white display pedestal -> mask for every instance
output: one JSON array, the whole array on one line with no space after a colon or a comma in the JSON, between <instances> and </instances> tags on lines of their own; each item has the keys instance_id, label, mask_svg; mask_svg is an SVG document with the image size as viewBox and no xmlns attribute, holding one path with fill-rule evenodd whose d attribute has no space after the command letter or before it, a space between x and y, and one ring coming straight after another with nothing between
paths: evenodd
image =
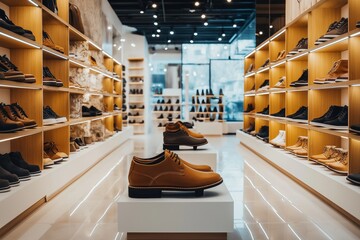
<instances>
[{"instance_id":1,"label":"white display pedestal","mask_svg":"<svg viewBox=\"0 0 360 240\"><path fill-rule=\"evenodd\" d=\"M223 123L221 122L195 122L194 124L194 128L196 131L201 133L205 135L222 135L223 133Z\"/></svg>"},{"instance_id":2,"label":"white display pedestal","mask_svg":"<svg viewBox=\"0 0 360 240\"><path fill-rule=\"evenodd\" d=\"M118 226L119 232L128 232L127 240L134 239L189 239L184 236L191 237L190 239L226 239L227 233L233 231L234 205L232 198L224 183L223 183L215 188L204 190L204 197L195 197L193 192L186 193L168 192L164 193L162 198L139 199L135 198L129 198L127 191L118 199Z\"/></svg>"},{"instance_id":3,"label":"white display pedestal","mask_svg":"<svg viewBox=\"0 0 360 240\"><path fill-rule=\"evenodd\" d=\"M215 172L217 169L218 152L211 147L212 146L208 144L198 148L197 150L194 150L190 148L188 149L184 149L172 151L179 155L180 158L184 159L184 160L193 164L201 165L205 164L210 166ZM157 152L160 153L164 150L161 144Z\"/></svg>"},{"instance_id":4,"label":"white display pedestal","mask_svg":"<svg viewBox=\"0 0 360 240\"><path fill-rule=\"evenodd\" d=\"M151 198L147 199L129 198L127 190L118 200L118 226L119 232L127 232L127 240L142 239L168 239L177 240L190 239L223 240L227 239L227 233L233 231L234 208L234 203L232 198L224 183L216 187L205 190L203 197L194 197L195 192L164 192L162 198ZM205 164L209 165L216 170L217 152L213 150L181 150L176 152L181 157L194 164ZM211 147L207 145L207 149L211 149ZM159 151L162 152L162 145Z\"/></svg>"}]
</instances>

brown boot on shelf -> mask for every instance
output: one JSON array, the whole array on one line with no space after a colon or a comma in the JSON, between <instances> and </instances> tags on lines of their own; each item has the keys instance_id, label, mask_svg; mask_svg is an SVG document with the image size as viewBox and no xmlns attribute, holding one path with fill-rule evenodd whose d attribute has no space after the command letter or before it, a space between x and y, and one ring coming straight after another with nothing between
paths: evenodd
<instances>
[{"instance_id":1,"label":"brown boot on shelf","mask_svg":"<svg viewBox=\"0 0 360 240\"><path fill-rule=\"evenodd\" d=\"M28 118L27 114L25 112L21 106L17 103L13 103L10 105L9 106L17 117L18 117L19 121L23 123L26 129L27 128L32 128L37 126L37 122L36 124L35 120Z\"/></svg>"},{"instance_id":2,"label":"brown boot on shelf","mask_svg":"<svg viewBox=\"0 0 360 240\"><path fill-rule=\"evenodd\" d=\"M68 155L65 153L59 151L55 143L53 142L48 142L44 143L44 150L50 157L50 158L56 162L56 161L60 161L64 159L62 158L68 158Z\"/></svg>"},{"instance_id":3,"label":"brown boot on shelf","mask_svg":"<svg viewBox=\"0 0 360 240\"><path fill-rule=\"evenodd\" d=\"M306 158L308 155L308 139L307 137L303 139L302 143L301 148L297 149L295 149L291 152L295 155L302 158Z\"/></svg>"},{"instance_id":4,"label":"brown boot on shelf","mask_svg":"<svg viewBox=\"0 0 360 240\"><path fill-rule=\"evenodd\" d=\"M51 159L45 151L43 153L43 163L44 167L51 166L49 165L54 165L55 162Z\"/></svg>"},{"instance_id":5,"label":"brown boot on shelf","mask_svg":"<svg viewBox=\"0 0 360 240\"><path fill-rule=\"evenodd\" d=\"M77 152L78 150L75 146L75 142L71 141L73 142L70 142L70 152Z\"/></svg>"},{"instance_id":6,"label":"brown boot on shelf","mask_svg":"<svg viewBox=\"0 0 360 240\"><path fill-rule=\"evenodd\" d=\"M348 81L349 76L348 73L348 60L346 59L340 59L334 63L332 68L331 69L328 73L328 75L324 78L319 78L315 79L314 83L319 84L324 84L337 82Z\"/></svg>"},{"instance_id":7,"label":"brown boot on shelf","mask_svg":"<svg viewBox=\"0 0 360 240\"><path fill-rule=\"evenodd\" d=\"M64 53L64 48L60 46L55 44L48 33L44 31L43 32L43 45L44 45L57 51L61 53Z\"/></svg>"},{"instance_id":8,"label":"brown boot on shelf","mask_svg":"<svg viewBox=\"0 0 360 240\"><path fill-rule=\"evenodd\" d=\"M5 109L6 104L2 103L0 103L0 133L6 133L13 132L24 129L25 126L24 125L22 122L18 121L11 120L11 117L10 117Z\"/></svg>"},{"instance_id":9,"label":"brown boot on shelf","mask_svg":"<svg viewBox=\"0 0 360 240\"><path fill-rule=\"evenodd\" d=\"M92 136L85 136L84 139L85 144L88 145L92 144L93 143L92 138Z\"/></svg>"},{"instance_id":10,"label":"brown boot on shelf","mask_svg":"<svg viewBox=\"0 0 360 240\"><path fill-rule=\"evenodd\" d=\"M275 61L278 61L283 59L283 57L284 59L286 55L285 54L285 50L283 50L279 52L277 57Z\"/></svg>"},{"instance_id":11,"label":"brown boot on shelf","mask_svg":"<svg viewBox=\"0 0 360 240\"><path fill-rule=\"evenodd\" d=\"M343 150L339 152L341 153L340 154L339 161L334 162L330 163L327 163L326 166L331 170L340 174L348 174L348 152L347 150Z\"/></svg>"},{"instance_id":12,"label":"brown boot on shelf","mask_svg":"<svg viewBox=\"0 0 360 240\"><path fill-rule=\"evenodd\" d=\"M5 57L7 56L5 55L3 56L2 56L0 60L3 64L3 66L7 66L8 69L13 71L18 72L18 69L16 65L11 62L9 58ZM17 80L16 81L19 81L27 83L35 83L36 81L36 80L33 74L24 74L24 79L21 78L21 80L19 79ZM15 81L14 79L11 80L14 81Z\"/></svg>"},{"instance_id":13,"label":"brown boot on shelf","mask_svg":"<svg viewBox=\"0 0 360 240\"><path fill-rule=\"evenodd\" d=\"M286 146L286 150L291 151L298 149L300 149L303 143L303 140L308 137L303 136L299 136L297 141L294 145L287 147Z\"/></svg>"},{"instance_id":14,"label":"brown boot on shelf","mask_svg":"<svg viewBox=\"0 0 360 240\"><path fill-rule=\"evenodd\" d=\"M344 150L341 148L335 148L333 151L333 153L329 159L318 159L317 162L318 163L322 165L326 166L326 164L335 162L340 161L340 159Z\"/></svg>"},{"instance_id":15,"label":"brown boot on shelf","mask_svg":"<svg viewBox=\"0 0 360 240\"><path fill-rule=\"evenodd\" d=\"M310 156L309 160L317 162L319 160L325 160L330 159L332 155L333 155L336 147L335 145L328 145L324 147L323 153L315 155Z\"/></svg>"}]
</instances>

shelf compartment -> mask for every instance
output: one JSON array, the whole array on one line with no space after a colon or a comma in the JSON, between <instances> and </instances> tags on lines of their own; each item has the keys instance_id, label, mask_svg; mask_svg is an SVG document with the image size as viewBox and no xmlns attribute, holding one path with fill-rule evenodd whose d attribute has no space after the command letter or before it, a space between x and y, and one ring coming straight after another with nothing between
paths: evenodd
<instances>
[{"instance_id":1,"label":"shelf compartment","mask_svg":"<svg viewBox=\"0 0 360 240\"><path fill-rule=\"evenodd\" d=\"M69 119L70 110L69 99L69 93L67 92L47 91L43 91L43 99L44 107L46 106L50 106L53 111L54 111L60 116L66 117L68 121Z\"/></svg>"},{"instance_id":2,"label":"shelf compartment","mask_svg":"<svg viewBox=\"0 0 360 240\"><path fill-rule=\"evenodd\" d=\"M12 81L0 80L0 88L17 88L21 89L36 90L41 90L42 88L43 87L39 84L31 84L18 82Z\"/></svg>"},{"instance_id":3,"label":"shelf compartment","mask_svg":"<svg viewBox=\"0 0 360 240\"><path fill-rule=\"evenodd\" d=\"M315 129L311 129L309 132L309 141L312 143L316 143L314 144L309 144L309 158L313 155L315 155L323 153L323 150L326 145L333 145L339 148L339 147L343 147L344 149L348 149L348 143L346 143L346 147L342 145L342 138L339 136L334 135L322 132L319 132Z\"/></svg>"},{"instance_id":4,"label":"shelf compartment","mask_svg":"<svg viewBox=\"0 0 360 240\"><path fill-rule=\"evenodd\" d=\"M352 139L352 137L349 141L350 146L349 147L349 173L353 174L354 173L360 173L360 164L359 160L360 152L360 139Z\"/></svg>"},{"instance_id":5,"label":"shelf compartment","mask_svg":"<svg viewBox=\"0 0 360 240\"><path fill-rule=\"evenodd\" d=\"M43 63L44 68L45 66L48 67L51 72L58 80L62 81L64 86L63 87L67 89L64 91L69 91L68 86L69 88L69 67L68 62L63 60L49 59L44 58Z\"/></svg>"},{"instance_id":6,"label":"shelf compartment","mask_svg":"<svg viewBox=\"0 0 360 240\"><path fill-rule=\"evenodd\" d=\"M269 127L269 140L272 140L278 136L280 130L285 130L286 126L284 123L281 123L276 121L270 120Z\"/></svg>"},{"instance_id":7,"label":"shelf compartment","mask_svg":"<svg viewBox=\"0 0 360 240\"><path fill-rule=\"evenodd\" d=\"M278 112L282 109L285 108L285 93L271 93L270 96L270 114L273 114Z\"/></svg>"},{"instance_id":8,"label":"shelf compartment","mask_svg":"<svg viewBox=\"0 0 360 240\"><path fill-rule=\"evenodd\" d=\"M5 48L16 49L24 49L31 48L40 49L40 47L41 45L20 35L14 33L5 29L1 28L0 29L0 45Z\"/></svg>"},{"instance_id":9,"label":"shelf compartment","mask_svg":"<svg viewBox=\"0 0 360 240\"><path fill-rule=\"evenodd\" d=\"M17 139L26 137L41 133L42 132L42 128L40 127L36 127L38 128L27 129L19 131L12 133L1 133L0 136L0 143L10 141Z\"/></svg>"},{"instance_id":10,"label":"shelf compartment","mask_svg":"<svg viewBox=\"0 0 360 240\"><path fill-rule=\"evenodd\" d=\"M43 53L44 59L52 59L67 60L68 58L65 54L61 53L46 46L43 46L42 49L43 49Z\"/></svg>"},{"instance_id":11,"label":"shelf compartment","mask_svg":"<svg viewBox=\"0 0 360 240\"><path fill-rule=\"evenodd\" d=\"M43 22L47 24L61 24L65 26L69 25L68 24L67 20L63 20L66 19L68 19L68 10L69 2L68 0L64 0L62 1L58 1L61 3L57 3L58 11L59 15L56 14L49 9L43 5L42 7L43 13L42 12L43 18ZM67 2L67 9L65 9L65 8Z\"/></svg>"},{"instance_id":12,"label":"shelf compartment","mask_svg":"<svg viewBox=\"0 0 360 240\"><path fill-rule=\"evenodd\" d=\"M6 5L11 6L36 6L30 2L31 1L25 0L15 0L17 1L11 0L2 0L0 1ZM39 6L42 4L37 0L32 0L33 2Z\"/></svg>"},{"instance_id":13,"label":"shelf compartment","mask_svg":"<svg viewBox=\"0 0 360 240\"><path fill-rule=\"evenodd\" d=\"M285 67L285 65L281 65L281 66L275 68L271 68L270 71L269 80L270 78L270 88L273 88L275 84L277 84L282 77L286 76ZM285 87L286 85L286 79L285 81Z\"/></svg>"},{"instance_id":14,"label":"shelf compartment","mask_svg":"<svg viewBox=\"0 0 360 240\"><path fill-rule=\"evenodd\" d=\"M308 62L306 58L306 61L291 61L286 63L286 87L288 87L289 88L291 83L298 80L302 74L305 69L308 69ZM297 87L294 87L294 89L297 89Z\"/></svg>"},{"instance_id":15,"label":"shelf compartment","mask_svg":"<svg viewBox=\"0 0 360 240\"><path fill-rule=\"evenodd\" d=\"M262 111L263 111L263 109L269 106L269 95L256 95L255 98L255 111L256 113Z\"/></svg>"},{"instance_id":16,"label":"shelf compartment","mask_svg":"<svg viewBox=\"0 0 360 240\"><path fill-rule=\"evenodd\" d=\"M286 116L293 114L300 109L300 107L304 106L307 107L308 105L308 91L297 91L293 92L290 92L286 93L286 100L285 104L286 112Z\"/></svg>"},{"instance_id":17,"label":"shelf compartment","mask_svg":"<svg viewBox=\"0 0 360 240\"><path fill-rule=\"evenodd\" d=\"M294 145L297 141L300 135L301 136L308 136L308 130L303 128L301 128L295 125L287 124L286 127L286 147Z\"/></svg>"}]
</instances>

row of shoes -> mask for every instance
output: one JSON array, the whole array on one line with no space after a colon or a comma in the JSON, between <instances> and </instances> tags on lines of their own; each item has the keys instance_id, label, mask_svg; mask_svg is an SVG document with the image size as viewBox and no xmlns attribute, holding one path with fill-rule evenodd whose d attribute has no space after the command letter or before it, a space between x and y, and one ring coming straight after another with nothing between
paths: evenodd
<instances>
[{"instance_id":1,"label":"row of shoes","mask_svg":"<svg viewBox=\"0 0 360 240\"><path fill-rule=\"evenodd\" d=\"M161 95L163 94L163 88L161 87L155 87L154 92L154 94Z\"/></svg>"},{"instance_id":2,"label":"row of shoes","mask_svg":"<svg viewBox=\"0 0 360 240\"><path fill-rule=\"evenodd\" d=\"M116 111L120 111L123 109L119 108L120 107L116 104L113 105L113 110Z\"/></svg>"},{"instance_id":3,"label":"row of shoes","mask_svg":"<svg viewBox=\"0 0 360 240\"><path fill-rule=\"evenodd\" d=\"M205 92L203 88L201 91L201 95L200 94L200 92L198 88L196 91L196 96L209 96L214 96L212 89L210 88L211 89L206 89ZM223 94L224 96L223 91L221 87L219 91L219 96L223 96Z\"/></svg>"},{"instance_id":4,"label":"row of shoes","mask_svg":"<svg viewBox=\"0 0 360 240\"><path fill-rule=\"evenodd\" d=\"M103 112L95 107L93 106L88 107L86 106L82 106L82 117L90 117L99 116L103 115Z\"/></svg>"},{"instance_id":5,"label":"row of shoes","mask_svg":"<svg viewBox=\"0 0 360 240\"><path fill-rule=\"evenodd\" d=\"M133 113L129 112L128 115L129 116L140 116L140 113L138 112Z\"/></svg>"},{"instance_id":6,"label":"row of shoes","mask_svg":"<svg viewBox=\"0 0 360 240\"><path fill-rule=\"evenodd\" d=\"M265 60L265 62L258 68L261 69L267 67L270 63L270 59L269 58Z\"/></svg>"},{"instance_id":7,"label":"row of shoes","mask_svg":"<svg viewBox=\"0 0 360 240\"><path fill-rule=\"evenodd\" d=\"M340 174L347 174L348 172L348 151L342 148L338 148L337 146L333 145L328 145L326 146L325 146L322 153L315 155L310 156L309 159L310 160L317 163L322 165L330 169L331 170Z\"/></svg>"},{"instance_id":8,"label":"row of shoes","mask_svg":"<svg viewBox=\"0 0 360 240\"><path fill-rule=\"evenodd\" d=\"M83 149L87 148L87 145L90 145L94 143L93 141L93 137L91 136L83 136L85 137L70 138L70 152L77 152Z\"/></svg>"},{"instance_id":9,"label":"row of shoes","mask_svg":"<svg viewBox=\"0 0 360 240\"><path fill-rule=\"evenodd\" d=\"M13 103L8 105L4 103L0 103L0 133L6 133L13 132L21 130L28 128L32 128L37 126L37 124L34 120L29 118L22 107L17 103Z\"/></svg>"},{"instance_id":10,"label":"row of shoes","mask_svg":"<svg viewBox=\"0 0 360 240\"><path fill-rule=\"evenodd\" d=\"M52 125L54 124L63 123L67 121L67 118L63 116L58 115L50 106L44 106L43 109L43 125Z\"/></svg>"},{"instance_id":11,"label":"row of shoes","mask_svg":"<svg viewBox=\"0 0 360 240\"><path fill-rule=\"evenodd\" d=\"M144 79L141 77L134 77L130 76L130 81L133 82L144 82Z\"/></svg>"},{"instance_id":12,"label":"row of shoes","mask_svg":"<svg viewBox=\"0 0 360 240\"><path fill-rule=\"evenodd\" d=\"M210 98L202 99L200 103L200 101L199 97L195 97L197 98L195 99L194 95L192 98L192 104L211 104ZM219 97L217 104L218 102L218 104L222 104L222 97Z\"/></svg>"},{"instance_id":13,"label":"row of shoes","mask_svg":"<svg viewBox=\"0 0 360 240\"><path fill-rule=\"evenodd\" d=\"M133 104L135 105L131 105L130 104L129 109L135 110L133 109L145 109L145 106L143 105L139 106L141 105L139 105Z\"/></svg>"},{"instance_id":14,"label":"row of shoes","mask_svg":"<svg viewBox=\"0 0 360 240\"><path fill-rule=\"evenodd\" d=\"M35 41L35 37L31 31L23 28L14 24L8 17L3 9L0 9L0 27L1 27L19 35L20 35L33 41Z\"/></svg>"},{"instance_id":15,"label":"row of shoes","mask_svg":"<svg viewBox=\"0 0 360 240\"><path fill-rule=\"evenodd\" d=\"M173 114L169 113L171 114L167 114L167 115L165 118L163 114L161 114L156 118L158 119L162 119L166 118L170 121L172 121L173 117ZM181 117L179 113L175 119L181 119Z\"/></svg>"},{"instance_id":16,"label":"row of shoes","mask_svg":"<svg viewBox=\"0 0 360 240\"><path fill-rule=\"evenodd\" d=\"M255 125L254 123L250 123L249 127L245 129L239 129L242 131L246 133L256 137L264 141L265 142L269 142L269 126L264 125L259 128L259 131L256 131L255 129Z\"/></svg>"},{"instance_id":17,"label":"row of shoes","mask_svg":"<svg viewBox=\"0 0 360 240\"><path fill-rule=\"evenodd\" d=\"M179 105L176 110L174 110L174 107L173 106L167 107L169 106L165 106L163 109L161 105L159 108L156 106L155 106L153 111L156 111L154 112L158 111L179 111L177 112L181 111L181 109Z\"/></svg>"},{"instance_id":18,"label":"row of shoes","mask_svg":"<svg viewBox=\"0 0 360 240\"><path fill-rule=\"evenodd\" d=\"M20 185L20 181L25 181L30 180L32 176L37 176L41 174L40 167L37 165L29 164L22 156L20 152L12 152L4 154L0 154L0 193L10 191L12 186L13 187Z\"/></svg>"},{"instance_id":19,"label":"row of shoes","mask_svg":"<svg viewBox=\"0 0 360 240\"><path fill-rule=\"evenodd\" d=\"M349 77L348 68L349 70L348 64L348 60L346 59L341 59L333 63L332 67L328 73L326 77L322 78L316 78L314 81L315 84L327 84L331 83L348 81Z\"/></svg>"},{"instance_id":20,"label":"row of shoes","mask_svg":"<svg viewBox=\"0 0 360 240\"><path fill-rule=\"evenodd\" d=\"M157 102L157 104L172 104L172 100L170 99L168 99L165 103L165 99L158 99ZM176 99L175 104L179 104L180 102L180 100L178 99Z\"/></svg>"},{"instance_id":21,"label":"row of shoes","mask_svg":"<svg viewBox=\"0 0 360 240\"><path fill-rule=\"evenodd\" d=\"M193 120L196 121L200 121L200 119L210 119L208 120L212 121L216 120L216 116L218 120L223 120L223 115L221 114L210 114L206 113L208 114L196 114L196 118L194 115Z\"/></svg>"},{"instance_id":22,"label":"row of shoes","mask_svg":"<svg viewBox=\"0 0 360 240\"><path fill-rule=\"evenodd\" d=\"M43 85L50 86L59 87L63 87L63 82L55 77L52 73L49 68L45 66L44 68L43 66Z\"/></svg>"},{"instance_id":23,"label":"row of shoes","mask_svg":"<svg viewBox=\"0 0 360 240\"><path fill-rule=\"evenodd\" d=\"M339 36L348 32L348 18L342 18L338 21L334 21L336 22L331 23L326 33L316 40L315 45L319 45L323 43L331 40Z\"/></svg>"},{"instance_id":24,"label":"row of shoes","mask_svg":"<svg viewBox=\"0 0 360 240\"><path fill-rule=\"evenodd\" d=\"M324 113L321 117L315 118L309 122L313 125L314 125L332 128L333 129L347 129L348 127L348 106L340 106L332 105L325 114Z\"/></svg>"},{"instance_id":25,"label":"row of shoes","mask_svg":"<svg viewBox=\"0 0 360 240\"><path fill-rule=\"evenodd\" d=\"M143 94L143 89L130 89L130 92L128 93L133 94L141 94L139 95Z\"/></svg>"},{"instance_id":26,"label":"row of shoes","mask_svg":"<svg viewBox=\"0 0 360 240\"><path fill-rule=\"evenodd\" d=\"M286 86L286 78L285 76L281 76L278 81L272 88L273 89L278 89L285 88ZM269 81L267 78L260 86L258 90L256 91L261 92L269 90ZM255 85L253 85L253 87L246 93L255 93Z\"/></svg>"},{"instance_id":27,"label":"row of shoes","mask_svg":"<svg viewBox=\"0 0 360 240\"><path fill-rule=\"evenodd\" d=\"M145 123L144 120L139 121L133 120L129 120L129 124L144 124Z\"/></svg>"},{"instance_id":28,"label":"row of shoes","mask_svg":"<svg viewBox=\"0 0 360 240\"><path fill-rule=\"evenodd\" d=\"M191 112L201 112L207 113L208 111L208 113L215 112L213 113L218 112L218 110L216 106L212 108L212 107L209 106L208 108L204 107L203 109L202 106L199 106L197 110L198 111L196 111L196 107L194 106L193 105L190 111ZM219 106L219 112L222 113L223 111L223 106Z\"/></svg>"},{"instance_id":29,"label":"row of shoes","mask_svg":"<svg viewBox=\"0 0 360 240\"><path fill-rule=\"evenodd\" d=\"M19 70L17 66L11 62L9 58L5 55L1 56L0 57L0 80L5 80L19 82L30 83L34 83L37 81L36 80L33 74L25 74Z\"/></svg>"},{"instance_id":30,"label":"row of shoes","mask_svg":"<svg viewBox=\"0 0 360 240\"><path fill-rule=\"evenodd\" d=\"M45 142L44 145L43 161L44 167L48 167L55 164L59 164L60 163L68 158L68 156L66 153L59 151L58 147L54 141L49 141L51 142Z\"/></svg>"},{"instance_id":31,"label":"row of shoes","mask_svg":"<svg viewBox=\"0 0 360 240\"><path fill-rule=\"evenodd\" d=\"M50 36L47 32L43 31L43 45L44 45L52 49L61 53L64 53L64 48L54 43L54 42L51 38Z\"/></svg>"},{"instance_id":32,"label":"row of shoes","mask_svg":"<svg viewBox=\"0 0 360 240\"><path fill-rule=\"evenodd\" d=\"M288 54L285 56L290 57L298 53L306 51L308 48L308 38L301 38L295 47L290 51L289 50Z\"/></svg>"}]
</instances>

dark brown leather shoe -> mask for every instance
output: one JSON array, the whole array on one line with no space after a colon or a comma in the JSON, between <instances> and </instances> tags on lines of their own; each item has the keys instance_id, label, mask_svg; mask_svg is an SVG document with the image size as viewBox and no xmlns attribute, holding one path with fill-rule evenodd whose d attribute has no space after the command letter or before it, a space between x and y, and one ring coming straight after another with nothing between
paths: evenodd
<instances>
[{"instance_id":1,"label":"dark brown leather shoe","mask_svg":"<svg viewBox=\"0 0 360 240\"><path fill-rule=\"evenodd\" d=\"M165 156L165 154L172 155L175 157L178 157L178 155L173 152L169 151L170 150L165 150L165 151L151 158L142 158L134 156L134 158L137 162L145 164L150 164L156 161L157 161ZM206 172L211 172L213 171L210 166L206 165L198 165L192 164L180 158L183 163L188 166L194 169L195 170Z\"/></svg>"},{"instance_id":2,"label":"dark brown leather shoe","mask_svg":"<svg viewBox=\"0 0 360 240\"><path fill-rule=\"evenodd\" d=\"M135 157L132 159L128 177L129 182L128 191L129 197L134 198L160 198L162 195L162 191L194 191L196 196L202 196L205 189L211 188L221 184L223 180L219 174L212 172L205 172L196 170L186 165L178 156L173 154L169 151L166 151L162 157L150 163L138 162Z\"/></svg>"},{"instance_id":3,"label":"dark brown leather shoe","mask_svg":"<svg viewBox=\"0 0 360 240\"><path fill-rule=\"evenodd\" d=\"M165 131L163 134L163 149L174 150L179 150L179 146L181 145L186 146L192 146L195 151L199 145L200 146L207 144L209 142L204 138L198 138L191 136L191 134L186 129L182 128L180 124L167 124L166 127Z\"/></svg>"}]
</instances>

